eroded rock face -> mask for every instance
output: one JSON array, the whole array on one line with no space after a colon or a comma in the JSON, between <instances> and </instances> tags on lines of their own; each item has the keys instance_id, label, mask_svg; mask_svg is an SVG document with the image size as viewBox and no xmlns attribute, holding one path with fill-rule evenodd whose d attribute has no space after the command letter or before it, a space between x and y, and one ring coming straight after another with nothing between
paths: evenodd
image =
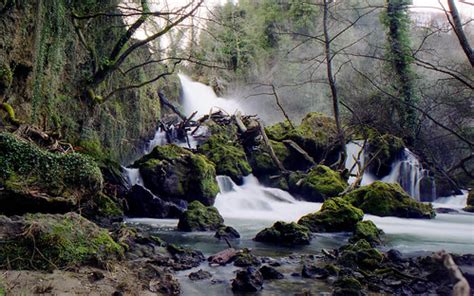
<instances>
[{"instance_id":1,"label":"eroded rock face","mask_svg":"<svg viewBox=\"0 0 474 296\"><path fill-rule=\"evenodd\" d=\"M258 233L254 239L256 241L276 244L289 245L306 245L310 243L311 239L311 234L309 229L305 226L294 223L286 223L281 221L277 221L271 228L266 228Z\"/></svg>"},{"instance_id":2,"label":"eroded rock face","mask_svg":"<svg viewBox=\"0 0 474 296\"><path fill-rule=\"evenodd\" d=\"M192 201L188 206L188 208L181 216L178 223L178 230L185 231L201 231L216 230L223 224L224 220L216 208L211 206L207 207L197 201Z\"/></svg>"},{"instance_id":3,"label":"eroded rock face","mask_svg":"<svg viewBox=\"0 0 474 296\"><path fill-rule=\"evenodd\" d=\"M90 200L102 190L103 180L100 170L93 160L76 153L66 154L52 153L42 149L9 133L0 133L0 204L0 214L12 215L37 212L50 213L63 213L77 209L80 203L84 204Z\"/></svg>"},{"instance_id":4,"label":"eroded rock face","mask_svg":"<svg viewBox=\"0 0 474 296\"><path fill-rule=\"evenodd\" d=\"M362 220L364 214L363 211L353 206L347 201L340 197L336 197L325 201L321 207L320 211L303 216L298 222L298 224L306 226L313 232L336 232L353 231L355 228L357 223Z\"/></svg>"},{"instance_id":5,"label":"eroded rock face","mask_svg":"<svg viewBox=\"0 0 474 296\"><path fill-rule=\"evenodd\" d=\"M4 268L23 269L47 269L58 268L76 265L104 263L109 260L116 259L122 255L123 249L110 236L107 230L99 228L98 226L75 213L69 213L64 215L40 214L28 214L21 217L15 216L11 218L0 216L0 239L4 242L0 246L0 263Z\"/></svg>"},{"instance_id":6,"label":"eroded rock face","mask_svg":"<svg viewBox=\"0 0 474 296\"><path fill-rule=\"evenodd\" d=\"M165 218L179 218L185 210L185 208L175 204L171 202L164 201L145 188L139 185L134 185L129 191L126 196L128 208L126 212L128 216L133 217Z\"/></svg>"},{"instance_id":7,"label":"eroded rock face","mask_svg":"<svg viewBox=\"0 0 474 296\"><path fill-rule=\"evenodd\" d=\"M429 219L435 217L435 212L430 204L425 204L418 202L413 199L401 188L399 184L391 183L384 183L380 181L377 181L367 186L364 186L347 194L344 198L356 207L362 209L365 213L380 216L393 216L405 218L424 218Z\"/></svg>"},{"instance_id":8,"label":"eroded rock face","mask_svg":"<svg viewBox=\"0 0 474 296\"><path fill-rule=\"evenodd\" d=\"M146 188L150 189L154 194L167 201L180 200L185 200L189 202L197 200L206 205L212 205L219 190L216 180L216 173L214 164L202 155L195 154L185 149L172 144L155 147L151 153L143 157L134 164L134 167L139 168Z\"/></svg>"}]
</instances>

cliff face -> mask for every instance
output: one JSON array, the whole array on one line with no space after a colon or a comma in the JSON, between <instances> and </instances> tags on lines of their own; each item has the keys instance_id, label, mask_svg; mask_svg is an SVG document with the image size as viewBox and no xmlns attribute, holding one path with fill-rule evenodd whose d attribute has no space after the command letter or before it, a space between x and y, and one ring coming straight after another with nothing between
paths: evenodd
<instances>
[{"instance_id":1,"label":"cliff face","mask_svg":"<svg viewBox=\"0 0 474 296\"><path fill-rule=\"evenodd\" d=\"M100 1L96 0L81 1L77 0L51 0L23 1L7 0L0 4L0 105L0 129L9 129L13 122L6 106L11 106L19 122L37 126L46 131L59 135L66 141L98 157L109 156L122 162L127 162L134 158L143 140L152 135L161 113L157 92L159 88L171 99L177 100L179 86L177 78L172 76L140 88L127 89L116 93L100 104L88 98L85 91L88 80L92 77L94 63L89 50L95 51L97 68L111 62L106 59L116 42L125 31L126 27L121 17L99 17L73 22L72 13L79 15L90 15L102 10L117 7L119 1L115 0ZM151 56L150 49L143 47L133 53L116 73L111 75L95 89L95 94L105 97L114 90L151 79L163 71L163 66L152 64L126 72L130 68L145 61ZM77 28L83 33L85 43L80 40Z\"/></svg>"}]
</instances>

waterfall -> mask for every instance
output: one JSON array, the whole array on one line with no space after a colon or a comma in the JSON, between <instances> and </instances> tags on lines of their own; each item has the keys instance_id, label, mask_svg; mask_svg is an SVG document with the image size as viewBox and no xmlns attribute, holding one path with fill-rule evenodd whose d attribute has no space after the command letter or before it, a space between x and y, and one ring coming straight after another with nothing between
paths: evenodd
<instances>
[{"instance_id":1,"label":"waterfall","mask_svg":"<svg viewBox=\"0 0 474 296\"><path fill-rule=\"evenodd\" d=\"M232 114L241 109L239 105L235 100L218 97L211 87L201 83L193 81L188 77L182 74L179 74L183 92L183 107L185 112L188 116L197 111L196 118L208 114L212 111L224 110L227 113Z\"/></svg>"},{"instance_id":2,"label":"waterfall","mask_svg":"<svg viewBox=\"0 0 474 296\"><path fill-rule=\"evenodd\" d=\"M417 156L408 149L406 147L402 153L401 157L392 163L391 173L379 180L388 183L399 183L401 186L410 196L419 201L426 200L432 201L436 199L436 188L434 179L430 175L429 170L424 169ZM358 173L358 166L354 166L355 161L360 153L360 158L361 168L365 162L365 153L361 151L363 145L363 141L354 141L346 144L347 156L345 165L348 170L354 167L350 175L354 175ZM367 185L379 179L368 172L365 172L360 185ZM355 177L351 176L348 181L351 185L355 181Z\"/></svg>"},{"instance_id":3,"label":"waterfall","mask_svg":"<svg viewBox=\"0 0 474 296\"><path fill-rule=\"evenodd\" d=\"M134 185L138 185L142 186L144 185L143 180L140 173L138 168L132 168L122 167L125 176L128 184L127 185L128 188L130 188L134 186Z\"/></svg>"},{"instance_id":4,"label":"waterfall","mask_svg":"<svg viewBox=\"0 0 474 296\"><path fill-rule=\"evenodd\" d=\"M156 146L160 146L164 145L168 143L166 136L166 133L160 128L159 127L155 133L154 138L152 139L148 142L144 151L144 154L149 154Z\"/></svg>"},{"instance_id":5,"label":"waterfall","mask_svg":"<svg viewBox=\"0 0 474 296\"><path fill-rule=\"evenodd\" d=\"M220 190L214 205L219 211L224 218L232 218L275 221L279 220L288 221L296 221L303 215L320 210L321 203L314 203L299 201L287 192L280 189L263 187L253 175L245 176L242 186L237 186L228 176L218 176L217 179Z\"/></svg>"}]
</instances>

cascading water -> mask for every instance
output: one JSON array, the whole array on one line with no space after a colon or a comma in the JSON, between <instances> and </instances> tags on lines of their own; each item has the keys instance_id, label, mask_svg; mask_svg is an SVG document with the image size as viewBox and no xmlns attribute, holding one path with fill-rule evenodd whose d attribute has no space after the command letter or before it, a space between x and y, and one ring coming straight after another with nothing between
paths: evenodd
<instances>
[{"instance_id":1,"label":"cascading water","mask_svg":"<svg viewBox=\"0 0 474 296\"><path fill-rule=\"evenodd\" d=\"M243 185L237 186L228 176L218 176L217 180L220 188L220 192L217 197L214 205L219 211L224 218L234 218L245 219L266 220L275 221L279 220L288 221L294 221L306 214L317 211L321 207L321 203L314 203L299 201L297 200L287 192L276 188L270 188L262 186L252 174L244 178Z\"/></svg>"},{"instance_id":2,"label":"cascading water","mask_svg":"<svg viewBox=\"0 0 474 296\"><path fill-rule=\"evenodd\" d=\"M417 156L405 147L399 159L393 162L391 172L386 176L379 180L389 183L399 183L404 190L417 201L424 200L432 201L436 199L436 188L434 179L430 176L429 171L423 168ZM347 157L345 166L349 170L353 169L351 173L355 175L359 173L359 166L355 165L355 159L359 159L360 167L363 167L365 162L365 153L362 151L363 141L355 141L347 144L346 147L348 157ZM367 185L377 180L377 178L368 172L364 172L361 182L361 185ZM351 184L355 181L355 177L352 176L348 179Z\"/></svg>"},{"instance_id":3,"label":"cascading water","mask_svg":"<svg viewBox=\"0 0 474 296\"><path fill-rule=\"evenodd\" d=\"M130 188L134 186L134 185L138 185L143 186L143 180L140 173L138 168L132 168L122 167L122 168L124 171L124 175L126 176L128 188Z\"/></svg>"}]
</instances>

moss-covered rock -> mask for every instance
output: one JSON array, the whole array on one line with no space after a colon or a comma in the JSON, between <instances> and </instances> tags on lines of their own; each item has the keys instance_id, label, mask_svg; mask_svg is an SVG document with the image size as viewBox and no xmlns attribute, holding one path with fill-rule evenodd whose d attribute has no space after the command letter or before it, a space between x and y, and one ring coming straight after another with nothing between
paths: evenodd
<instances>
[{"instance_id":1,"label":"moss-covered rock","mask_svg":"<svg viewBox=\"0 0 474 296\"><path fill-rule=\"evenodd\" d=\"M467 200L466 207L465 206L464 210L470 212L474 212L474 190L470 190L472 191L469 191Z\"/></svg>"},{"instance_id":2,"label":"moss-covered rock","mask_svg":"<svg viewBox=\"0 0 474 296\"><path fill-rule=\"evenodd\" d=\"M0 201L2 205L0 213L7 214L22 214L28 212L66 212L72 210L81 203L85 203L101 191L103 184L103 180L100 170L93 160L76 153L62 154L48 152L31 143L25 141L11 134L5 133L0 133Z\"/></svg>"},{"instance_id":3,"label":"moss-covered rock","mask_svg":"<svg viewBox=\"0 0 474 296\"><path fill-rule=\"evenodd\" d=\"M380 178L381 178L389 174L391 170L391 166L394 160L395 160L399 157L405 146L404 142L401 138L394 136L390 134L381 135L371 134L368 140L368 147L367 151L368 155L368 159L373 159L368 167L368 171Z\"/></svg>"},{"instance_id":4,"label":"moss-covered rock","mask_svg":"<svg viewBox=\"0 0 474 296\"><path fill-rule=\"evenodd\" d=\"M364 214L363 211L353 206L347 201L340 197L336 197L325 201L321 207L320 211L303 216L298 222L298 224L306 226L313 232L329 232L352 231L355 229L357 223L362 220Z\"/></svg>"},{"instance_id":5,"label":"moss-covered rock","mask_svg":"<svg viewBox=\"0 0 474 296\"><path fill-rule=\"evenodd\" d=\"M20 217L16 216L11 218L0 216L0 267L10 269L44 269L63 268L86 264L102 264L110 260L119 258L124 251L110 236L107 230L101 228L77 214L72 213L62 215L40 214L30 214Z\"/></svg>"},{"instance_id":6,"label":"moss-covered rock","mask_svg":"<svg viewBox=\"0 0 474 296\"><path fill-rule=\"evenodd\" d=\"M183 200L190 201L197 200L206 205L212 205L219 190L216 179L216 173L214 164L207 159L204 155L194 154L186 149L170 144L155 147L151 153L143 157L134 164L134 167L139 167L145 186L149 189L156 195L165 200Z\"/></svg>"},{"instance_id":7,"label":"moss-covered rock","mask_svg":"<svg viewBox=\"0 0 474 296\"><path fill-rule=\"evenodd\" d=\"M310 170L307 174L302 174L291 176L290 181L290 188L295 192L299 193L303 199L315 202L321 202L329 198L338 196L342 192L343 192L348 185L346 181L340 176L340 174L323 165L317 165Z\"/></svg>"},{"instance_id":8,"label":"moss-covered rock","mask_svg":"<svg viewBox=\"0 0 474 296\"><path fill-rule=\"evenodd\" d=\"M308 113L303 119L300 125L292 129L287 121L278 123L272 126L266 128L266 132L269 138L269 139L277 141L292 140L302 148L317 162L318 162L324 159L326 164L331 164L338 160L342 147L334 144L337 142L337 130L335 122L333 118L324 115L320 113Z\"/></svg>"},{"instance_id":9,"label":"moss-covered rock","mask_svg":"<svg viewBox=\"0 0 474 296\"><path fill-rule=\"evenodd\" d=\"M371 221L369 220L365 220L367 221L361 221L357 223L354 231L353 235L350 240L352 242L356 242L362 239L366 240L368 242L372 245L377 245L382 243L381 235L383 234L383 231L377 228L375 224Z\"/></svg>"},{"instance_id":10,"label":"moss-covered rock","mask_svg":"<svg viewBox=\"0 0 474 296\"><path fill-rule=\"evenodd\" d=\"M350 276L344 276L335 281L334 284L335 289L332 295L337 296L356 296L363 295L361 291L362 291L362 286L360 282L355 278Z\"/></svg>"},{"instance_id":11,"label":"moss-covered rock","mask_svg":"<svg viewBox=\"0 0 474 296\"><path fill-rule=\"evenodd\" d=\"M393 216L405 218L431 218L435 217L435 212L431 204L425 204L418 202L410 197L397 183L384 183L380 181L377 181L367 186L364 186L347 194L344 198L357 207L363 210L365 213L380 216Z\"/></svg>"},{"instance_id":12,"label":"moss-covered rock","mask_svg":"<svg viewBox=\"0 0 474 296\"><path fill-rule=\"evenodd\" d=\"M207 207L198 201L194 201L189 204L187 209L180 218L178 224L178 230L185 231L201 231L216 230L223 224L224 220L216 208L211 206Z\"/></svg>"},{"instance_id":13,"label":"moss-covered rock","mask_svg":"<svg viewBox=\"0 0 474 296\"><path fill-rule=\"evenodd\" d=\"M8 64L7 65L4 61L0 61L0 96L3 96L5 92L9 89L12 83L13 79L13 73Z\"/></svg>"},{"instance_id":14,"label":"moss-covered rock","mask_svg":"<svg viewBox=\"0 0 474 296\"><path fill-rule=\"evenodd\" d=\"M306 245L310 243L311 239L311 235L310 231L307 227L293 223L287 223L280 221L274 223L272 227L266 228L258 233L254 239L256 241L276 244L287 245Z\"/></svg>"},{"instance_id":15,"label":"moss-covered rock","mask_svg":"<svg viewBox=\"0 0 474 296\"><path fill-rule=\"evenodd\" d=\"M236 139L232 139L228 134L222 132L211 135L202 145L198 146L198 152L203 154L216 165L216 173L219 175L225 175L231 177L236 183L241 183L243 177L251 173L252 169L247 161L246 155L242 146L238 143Z\"/></svg>"},{"instance_id":16,"label":"moss-covered rock","mask_svg":"<svg viewBox=\"0 0 474 296\"><path fill-rule=\"evenodd\" d=\"M240 267L246 267L253 266L257 267L261 265L262 263L260 259L254 255L253 255L249 249L244 249L238 253L235 257L234 261L234 265Z\"/></svg>"},{"instance_id":17,"label":"moss-covered rock","mask_svg":"<svg viewBox=\"0 0 474 296\"><path fill-rule=\"evenodd\" d=\"M341 265L352 268L371 269L377 268L384 259L383 254L379 251L371 246L370 243L363 239L362 239L352 244L346 245L339 249L340 255L337 262Z\"/></svg>"}]
</instances>

